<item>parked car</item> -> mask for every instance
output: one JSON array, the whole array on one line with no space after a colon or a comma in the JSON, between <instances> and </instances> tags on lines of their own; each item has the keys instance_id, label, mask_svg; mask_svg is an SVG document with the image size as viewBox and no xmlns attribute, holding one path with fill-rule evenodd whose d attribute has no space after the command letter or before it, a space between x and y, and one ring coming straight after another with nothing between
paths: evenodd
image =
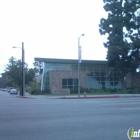
<instances>
[{"instance_id":1,"label":"parked car","mask_svg":"<svg viewBox=\"0 0 140 140\"><path fill-rule=\"evenodd\" d=\"M18 94L18 90L14 88L10 89L10 94Z\"/></svg>"},{"instance_id":2,"label":"parked car","mask_svg":"<svg viewBox=\"0 0 140 140\"><path fill-rule=\"evenodd\" d=\"M8 91L9 93L11 89L16 89L14 87L10 87L9 89L8 87Z\"/></svg>"},{"instance_id":3,"label":"parked car","mask_svg":"<svg viewBox=\"0 0 140 140\"><path fill-rule=\"evenodd\" d=\"M2 91L8 91L8 89L6 88L2 88Z\"/></svg>"}]
</instances>

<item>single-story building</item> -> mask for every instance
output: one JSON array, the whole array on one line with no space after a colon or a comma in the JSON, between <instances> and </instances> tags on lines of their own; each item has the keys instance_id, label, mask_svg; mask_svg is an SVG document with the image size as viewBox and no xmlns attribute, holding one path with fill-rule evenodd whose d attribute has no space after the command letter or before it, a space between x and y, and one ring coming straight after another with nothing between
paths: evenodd
<instances>
[{"instance_id":1,"label":"single-story building","mask_svg":"<svg viewBox=\"0 0 140 140\"><path fill-rule=\"evenodd\" d=\"M41 63L43 62L43 72L41 76L41 90L45 90L49 89L51 92L52 93L59 92L57 93L69 92L69 89L74 89L78 88L78 64L78 60L70 59L62 59L42 58L37 58L37 56L34 60ZM82 63L79 64L80 66L80 87L87 90L96 89L105 89L103 88L110 89L114 88L121 89L122 87L121 77L118 73L114 72L112 68L111 68L107 65L107 61L87 60L82 60Z\"/></svg>"}]
</instances>

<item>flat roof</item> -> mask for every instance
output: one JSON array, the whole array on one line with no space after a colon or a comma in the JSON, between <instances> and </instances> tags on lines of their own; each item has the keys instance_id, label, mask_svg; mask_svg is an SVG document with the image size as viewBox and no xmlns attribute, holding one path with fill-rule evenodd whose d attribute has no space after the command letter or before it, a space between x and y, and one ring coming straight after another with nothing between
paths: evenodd
<instances>
[{"instance_id":1,"label":"flat roof","mask_svg":"<svg viewBox=\"0 0 140 140\"><path fill-rule=\"evenodd\" d=\"M35 57L34 60L35 61L43 62L48 63L72 63L77 64L78 62L78 58L77 60L75 59L64 59L50 58L41 58ZM107 64L107 61L105 60L82 60L82 64Z\"/></svg>"}]
</instances>

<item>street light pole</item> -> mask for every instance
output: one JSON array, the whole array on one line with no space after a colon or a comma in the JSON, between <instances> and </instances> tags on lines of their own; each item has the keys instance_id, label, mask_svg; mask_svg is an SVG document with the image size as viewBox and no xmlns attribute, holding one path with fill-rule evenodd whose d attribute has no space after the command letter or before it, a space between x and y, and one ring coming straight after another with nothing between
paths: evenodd
<instances>
[{"instance_id":1,"label":"street light pole","mask_svg":"<svg viewBox=\"0 0 140 140\"><path fill-rule=\"evenodd\" d=\"M22 76L21 81L21 90L20 95L23 96L24 96L25 92L25 67L24 63L25 65L24 58L25 60L24 51L24 42L22 42L22 47L19 47L15 46L12 48L18 48L22 49L22 68L21 72L22 70L21 78Z\"/></svg>"},{"instance_id":2,"label":"street light pole","mask_svg":"<svg viewBox=\"0 0 140 140\"><path fill-rule=\"evenodd\" d=\"M78 95L80 98L80 70L81 56L81 51L80 40L81 36L84 36L84 34L81 34L78 39Z\"/></svg>"},{"instance_id":3,"label":"street light pole","mask_svg":"<svg viewBox=\"0 0 140 140\"><path fill-rule=\"evenodd\" d=\"M22 89L21 96L24 96L25 92L25 74L24 61L24 42L22 42Z\"/></svg>"}]
</instances>

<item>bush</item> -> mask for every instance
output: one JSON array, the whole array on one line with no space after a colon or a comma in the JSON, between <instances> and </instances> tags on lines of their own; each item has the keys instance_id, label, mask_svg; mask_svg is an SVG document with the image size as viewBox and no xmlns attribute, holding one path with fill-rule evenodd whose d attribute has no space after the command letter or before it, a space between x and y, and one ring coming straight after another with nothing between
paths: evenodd
<instances>
[{"instance_id":1,"label":"bush","mask_svg":"<svg viewBox=\"0 0 140 140\"><path fill-rule=\"evenodd\" d=\"M73 88L75 89L70 89L70 94L77 94L78 92L78 88ZM80 88L80 92L82 93L87 92L87 89L83 88Z\"/></svg>"},{"instance_id":2,"label":"bush","mask_svg":"<svg viewBox=\"0 0 140 140\"><path fill-rule=\"evenodd\" d=\"M140 93L140 88L128 88L127 90L126 88L126 93L131 94L136 94Z\"/></svg>"},{"instance_id":3,"label":"bush","mask_svg":"<svg viewBox=\"0 0 140 140\"><path fill-rule=\"evenodd\" d=\"M70 89L70 94L73 94L78 93L78 88L73 88L75 89Z\"/></svg>"},{"instance_id":4,"label":"bush","mask_svg":"<svg viewBox=\"0 0 140 140\"><path fill-rule=\"evenodd\" d=\"M49 95L50 93L50 89L46 89L42 91L39 89L32 89L29 93L33 95Z\"/></svg>"},{"instance_id":5,"label":"bush","mask_svg":"<svg viewBox=\"0 0 140 140\"><path fill-rule=\"evenodd\" d=\"M137 88L137 93L140 93L140 88Z\"/></svg>"},{"instance_id":6,"label":"bush","mask_svg":"<svg viewBox=\"0 0 140 140\"><path fill-rule=\"evenodd\" d=\"M108 90L104 88L105 89L92 89L94 88L90 89L86 92L92 93L96 93L94 94L99 93L106 93Z\"/></svg>"},{"instance_id":7,"label":"bush","mask_svg":"<svg viewBox=\"0 0 140 140\"><path fill-rule=\"evenodd\" d=\"M41 93L42 92L38 89L32 89L30 93L33 95L36 95Z\"/></svg>"},{"instance_id":8,"label":"bush","mask_svg":"<svg viewBox=\"0 0 140 140\"><path fill-rule=\"evenodd\" d=\"M111 89L110 92L113 93L117 93L118 90L115 88L113 89Z\"/></svg>"}]
</instances>

